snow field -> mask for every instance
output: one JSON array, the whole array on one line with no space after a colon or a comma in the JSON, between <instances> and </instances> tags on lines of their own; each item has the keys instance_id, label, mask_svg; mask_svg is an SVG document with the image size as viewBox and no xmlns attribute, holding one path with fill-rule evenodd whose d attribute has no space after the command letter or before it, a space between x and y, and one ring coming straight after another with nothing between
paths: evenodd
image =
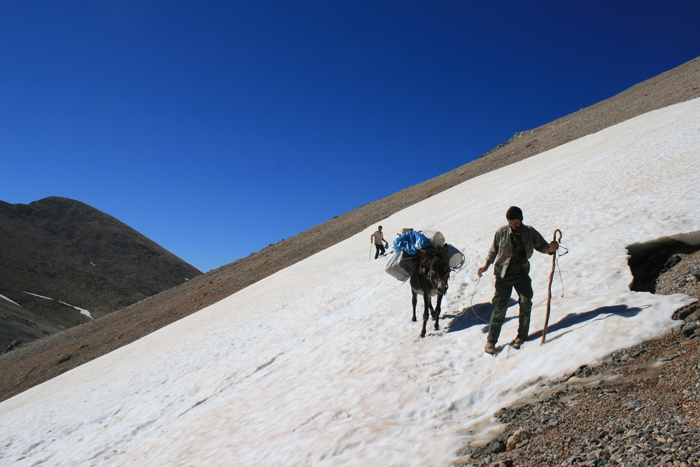
<instances>
[{"instance_id":1,"label":"snow field","mask_svg":"<svg viewBox=\"0 0 700 467\"><path fill-rule=\"evenodd\" d=\"M539 384L574 371L577 367L598 362L609 353L670 332L676 324L669 316L689 298L630 292L626 245L699 229L697 185L700 172L700 98L642 116L459 185L381 221L387 240L404 227L439 231L467 256L464 268L452 274L438 333L430 321L428 337L419 339L422 306L419 299L419 323L411 323L410 289L383 271L387 259L367 261L368 242L376 226L269 277L193 315L0 404L0 465L196 465L279 466L323 465L448 466L464 442L487 435L493 412L531 393ZM540 347L538 333L543 326L551 257L535 252L530 264L535 294L529 341L518 351L509 346L517 331L517 306L510 307L495 357L483 353L493 291L492 267L477 284L476 269L482 265L496 229L505 223L504 213L510 204L522 207L525 219L549 241L558 227L569 253L559 259L565 292L562 299L559 275L555 277L547 344Z\"/></svg>"}]
</instances>

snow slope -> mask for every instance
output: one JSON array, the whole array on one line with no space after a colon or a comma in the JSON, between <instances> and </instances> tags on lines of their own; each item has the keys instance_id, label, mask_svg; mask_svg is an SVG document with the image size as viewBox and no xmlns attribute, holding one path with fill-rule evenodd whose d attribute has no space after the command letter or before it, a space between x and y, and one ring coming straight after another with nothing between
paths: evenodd
<instances>
[{"instance_id":1,"label":"snow slope","mask_svg":"<svg viewBox=\"0 0 700 467\"><path fill-rule=\"evenodd\" d=\"M486 435L493 412L525 396L544 381L572 372L581 365L595 363L613 351L668 333L677 324L669 318L674 310L691 301L683 295L665 296L630 292L626 245L700 229L697 188L700 171L700 98L642 116L462 184L383 220L387 238L404 227L438 230L467 256L465 267L453 275L443 310L442 330L419 340L420 324L410 322L410 288L382 271L387 259L368 261L369 238L376 226L253 285L208 308L0 404L0 465L28 465L221 465L252 466L347 465L420 466L449 464L466 440ZM547 345L539 346L551 258L536 252L531 262L535 295L530 339L518 352L509 345L517 331L517 305L511 308L499 342L503 350L495 357L483 353L493 287L492 268L477 286L476 269L482 264L496 228L505 223L504 213L510 204L522 207L526 222L550 240L554 229L561 229L569 254L560 258L564 297L559 280L555 281Z\"/></svg>"}]
</instances>

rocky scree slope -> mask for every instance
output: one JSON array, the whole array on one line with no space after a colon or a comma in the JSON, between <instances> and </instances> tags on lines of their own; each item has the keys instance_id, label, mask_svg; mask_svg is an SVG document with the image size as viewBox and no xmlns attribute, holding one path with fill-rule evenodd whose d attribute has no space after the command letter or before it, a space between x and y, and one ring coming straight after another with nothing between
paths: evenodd
<instances>
[{"instance_id":1,"label":"rocky scree slope","mask_svg":"<svg viewBox=\"0 0 700 467\"><path fill-rule=\"evenodd\" d=\"M532 130L522 132L475 160L444 174L348 212L310 229L229 264L100 319L49 336L0 356L0 400L4 400L42 382L133 341L222 299L270 275L357 233L402 209L467 180L593 133L644 113L670 105L700 97L700 57L641 83L611 98Z\"/></svg>"}]
</instances>

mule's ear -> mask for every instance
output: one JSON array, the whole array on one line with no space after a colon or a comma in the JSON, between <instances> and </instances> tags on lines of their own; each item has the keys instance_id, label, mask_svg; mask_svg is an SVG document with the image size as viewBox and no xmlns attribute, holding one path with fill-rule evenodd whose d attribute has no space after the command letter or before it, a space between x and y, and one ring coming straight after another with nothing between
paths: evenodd
<instances>
[{"instance_id":1,"label":"mule's ear","mask_svg":"<svg viewBox=\"0 0 700 467\"><path fill-rule=\"evenodd\" d=\"M448 244L445 244L443 248L439 251L439 254L442 258L446 258L448 251Z\"/></svg>"}]
</instances>

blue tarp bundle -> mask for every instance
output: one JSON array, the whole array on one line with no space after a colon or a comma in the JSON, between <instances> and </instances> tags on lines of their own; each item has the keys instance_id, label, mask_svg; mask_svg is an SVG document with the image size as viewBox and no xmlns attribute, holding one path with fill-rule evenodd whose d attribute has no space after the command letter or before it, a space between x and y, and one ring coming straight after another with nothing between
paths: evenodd
<instances>
[{"instance_id":1,"label":"blue tarp bundle","mask_svg":"<svg viewBox=\"0 0 700 467\"><path fill-rule=\"evenodd\" d=\"M416 249L424 250L431 246L431 241L424 235L416 231L412 230L398 237L393 243L395 251L403 251L411 255L417 254Z\"/></svg>"},{"instance_id":2,"label":"blue tarp bundle","mask_svg":"<svg viewBox=\"0 0 700 467\"><path fill-rule=\"evenodd\" d=\"M410 278L418 264L419 258L417 255L417 250L425 250L432 246L432 241L426 236L419 232L411 230L397 238L393 243L394 245L395 253L388 263L385 271L400 281L404 282ZM448 248L447 255L447 259L452 270L458 270L464 265L465 257L459 250L452 245L447 244Z\"/></svg>"}]
</instances>

